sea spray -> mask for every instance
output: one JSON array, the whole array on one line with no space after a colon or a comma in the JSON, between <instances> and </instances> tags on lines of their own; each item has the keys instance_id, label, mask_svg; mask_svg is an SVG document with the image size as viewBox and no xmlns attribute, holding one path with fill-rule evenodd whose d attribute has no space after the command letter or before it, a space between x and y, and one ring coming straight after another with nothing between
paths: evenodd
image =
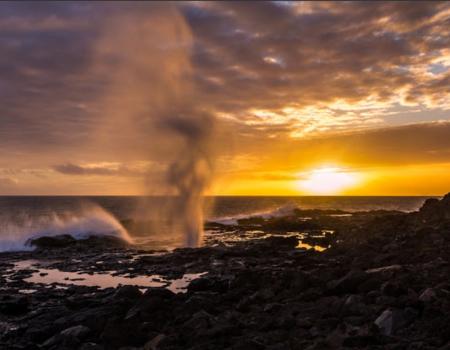
<instances>
[{"instance_id":1,"label":"sea spray","mask_svg":"<svg viewBox=\"0 0 450 350\"><path fill-rule=\"evenodd\" d=\"M110 16L104 25L96 45L96 72L103 71L107 82L100 108L105 116L99 131L107 147L118 154L128 152L126 159L145 160L150 164L143 194L167 194L170 198L169 205L159 219L165 226L168 222L175 237L181 234L184 246L199 246L202 241L203 219L203 196L212 173L211 141L214 128L214 117L202 109L201 101L192 78L191 53L193 42L191 30L184 17L174 4L141 4L137 10L128 8ZM167 174L157 173L154 165L162 163L167 166ZM153 224L153 234L166 234L166 228ZM149 212L148 218L155 215Z\"/></svg>"},{"instance_id":2,"label":"sea spray","mask_svg":"<svg viewBox=\"0 0 450 350\"><path fill-rule=\"evenodd\" d=\"M165 125L173 131L184 137L185 141L185 146L181 151L178 158L168 167L168 182L174 186L178 192L178 196L174 206L175 212L172 213L172 217L181 216L181 226L184 231L184 245L191 247L199 246L202 242L203 230L204 193L210 179L212 170L212 164L209 155L209 145L210 139L213 129L213 120L206 113L195 119L178 117L167 118Z\"/></svg>"},{"instance_id":3,"label":"sea spray","mask_svg":"<svg viewBox=\"0 0 450 350\"><path fill-rule=\"evenodd\" d=\"M103 208L93 203L86 203L76 208L62 212L48 211L44 215L28 211L26 212L16 212L13 214L3 213L0 217L0 252L11 251L25 251L34 249L27 243L36 238L46 236L51 237L62 235L69 235L76 239L83 239L92 236L112 236L120 238L130 243L133 242L127 231L115 217Z\"/></svg>"}]
</instances>

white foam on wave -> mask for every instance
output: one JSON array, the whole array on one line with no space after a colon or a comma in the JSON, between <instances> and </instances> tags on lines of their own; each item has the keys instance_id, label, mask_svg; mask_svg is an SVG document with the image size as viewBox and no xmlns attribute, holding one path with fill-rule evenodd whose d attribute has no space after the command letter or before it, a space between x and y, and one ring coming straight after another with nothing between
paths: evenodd
<instances>
[{"instance_id":1,"label":"white foam on wave","mask_svg":"<svg viewBox=\"0 0 450 350\"><path fill-rule=\"evenodd\" d=\"M5 215L0 215L0 252L15 251L29 251L35 248L29 244L30 241L37 238L46 236L50 237L62 235L69 235L78 240L85 239L91 236L114 236L131 243L132 240L127 231L115 217L103 208L95 204L88 204L76 210L63 213L50 212L43 216L36 216L24 212Z\"/></svg>"},{"instance_id":2,"label":"white foam on wave","mask_svg":"<svg viewBox=\"0 0 450 350\"><path fill-rule=\"evenodd\" d=\"M298 209L297 205L293 203L288 203L288 204L275 208L275 209L238 215L234 216L230 216L213 218L208 221L219 223L225 225L237 225L238 220L259 217L266 219L280 217L289 216L294 214L294 210Z\"/></svg>"}]
</instances>

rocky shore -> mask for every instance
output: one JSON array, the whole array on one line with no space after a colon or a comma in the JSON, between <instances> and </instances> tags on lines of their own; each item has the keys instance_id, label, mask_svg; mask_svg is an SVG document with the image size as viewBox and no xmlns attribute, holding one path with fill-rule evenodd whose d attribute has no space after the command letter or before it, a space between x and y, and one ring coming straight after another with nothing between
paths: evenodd
<instances>
[{"instance_id":1,"label":"rocky shore","mask_svg":"<svg viewBox=\"0 0 450 350\"><path fill-rule=\"evenodd\" d=\"M450 349L450 194L441 200L429 199L418 212L410 213L377 211L356 213L347 213L339 211L297 210L289 216L269 219L257 218L242 220L235 225L207 224L207 228L214 231L206 247L194 249L177 249L169 253L141 251L115 240L82 242L63 237L57 242L45 239L34 243L39 247L34 252L0 253L0 349L68 349L91 350L114 349L128 350L137 349L153 350L176 349L214 350L387 349ZM145 275L159 276L160 287L126 285L106 288L82 285L82 276L77 286L75 279L49 284L31 281L53 270L92 276L98 275L135 277ZM181 280L187 273L197 277L177 289L168 289L171 280ZM247 237L251 233L253 238L228 242L222 237Z\"/></svg>"}]
</instances>

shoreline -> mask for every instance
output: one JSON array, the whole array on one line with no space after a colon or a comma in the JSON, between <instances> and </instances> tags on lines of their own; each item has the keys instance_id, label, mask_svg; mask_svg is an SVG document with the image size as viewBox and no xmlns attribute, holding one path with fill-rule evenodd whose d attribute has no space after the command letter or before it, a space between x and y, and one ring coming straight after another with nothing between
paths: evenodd
<instances>
[{"instance_id":1,"label":"shoreline","mask_svg":"<svg viewBox=\"0 0 450 350\"><path fill-rule=\"evenodd\" d=\"M270 236L198 248L179 248L167 254L155 254L121 246L106 246L88 247L81 242L61 248L42 248L32 252L0 253L1 288L0 293L0 347L6 349L128 349L231 349L281 349L447 349L450 345L450 255L450 195L440 200L430 198L418 212L406 213L374 211L346 217L329 217L316 209L312 223L305 224L294 217L283 217L265 220L247 219L229 227L211 223L220 233L219 243L228 231L237 231L236 236L243 235L250 229L258 229ZM92 275L103 273L119 276L157 275L167 280L176 280L187 274L206 273L190 281L183 292L176 294L165 288L143 288L130 286L103 289L79 285L52 286L26 282L36 272L34 267L12 271L13 262L32 259L46 264L44 268ZM326 237L329 248L321 252L299 248L299 238L288 235L293 229L309 231L331 229L335 233ZM322 242L325 237L312 234L307 239L312 243Z\"/></svg>"}]
</instances>

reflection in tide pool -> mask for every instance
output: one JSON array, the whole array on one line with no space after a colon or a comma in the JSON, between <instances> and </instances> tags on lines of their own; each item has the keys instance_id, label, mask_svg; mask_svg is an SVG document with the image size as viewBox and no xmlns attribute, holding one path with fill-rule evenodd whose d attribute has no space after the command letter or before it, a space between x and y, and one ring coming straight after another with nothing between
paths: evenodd
<instances>
[{"instance_id":1,"label":"reflection in tide pool","mask_svg":"<svg viewBox=\"0 0 450 350\"><path fill-rule=\"evenodd\" d=\"M329 235L334 235L334 230L320 230L309 232L289 231L281 234L279 233L271 233L261 230L238 230L232 231L208 230L205 233L205 241L206 245L215 246L223 245L226 246L232 246L239 242L264 239L272 237L294 237L298 238L299 242L296 248L301 249L313 249L319 252L324 251L331 247L323 240ZM309 244L304 241L309 238L313 239L316 241L324 244Z\"/></svg>"},{"instance_id":2,"label":"reflection in tide pool","mask_svg":"<svg viewBox=\"0 0 450 350\"><path fill-rule=\"evenodd\" d=\"M86 286L105 288L115 288L121 285L132 285L140 287L153 288L163 287L168 289L175 293L184 293L190 282L206 274L206 272L200 273L184 274L181 279L166 280L163 276L157 275L129 277L125 276L113 276L114 271L110 271L103 273L95 273L91 274L75 272L66 272L56 269L40 268L35 266L39 262L27 260L15 263L14 271L30 269L37 270L29 277L24 279L25 282L47 284L56 284Z\"/></svg>"},{"instance_id":3,"label":"reflection in tide pool","mask_svg":"<svg viewBox=\"0 0 450 350\"><path fill-rule=\"evenodd\" d=\"M317 250L315 251L321 252L325 250L330 247L325 247L318 245L312 245L300 242L299 243L296 248L303 249L308 249L306 250L312 249Z\"/></svg>"}]
</instances>

